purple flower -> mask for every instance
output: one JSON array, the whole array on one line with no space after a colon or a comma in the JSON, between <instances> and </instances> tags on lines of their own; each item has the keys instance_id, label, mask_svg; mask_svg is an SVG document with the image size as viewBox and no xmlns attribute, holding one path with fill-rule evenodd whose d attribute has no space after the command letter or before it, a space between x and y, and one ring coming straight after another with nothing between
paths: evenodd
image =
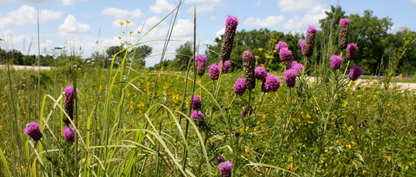
<instances>
[{"instance_id":1,"label":"purple flower","mask_svg":"<svg viewBox=\"0 0 416 177\"><path fill-rule=\"evenodd\" d=\"M220 172L220 175L223 177L231 177L232 172L232 168L233 164L229 161L225 162L223 162L218 165L218 168Z\"/></svg>"},{"instance_id":2,"label":"purple flower","mask_svg":"<svg viewBox=\"0 0 416 177\"><path fill-rule=\"evenodd\" d=\"M195 110L201 108L201 101L199 96L197 95L193 95L192 109L193 108Z\"/></svg>"},{"instance_id":3,"label":"purple flower","mask_svg":"<svg viewBox=\"0 0 416 177\"><path fill-rule=\"evenodd\" d=\"M282 41L281 40L278 44L277 43L275 47L277 51L279 51L283 48L288 48L288 46L286 42Z\"/></svg>"},{"instance_id":4,"label":"purple flower","mask_svg":"<svg viewBox=\"0 0 416 177\"><path fill-rule=\"evenodd\" d=\"M72 120L73 118L73 111L75 95L74 93L74 89L72 85L70 85L66 87L64 91L65 92L64 103L64 109L67 114L68 114L68 118L65 114L63 119L66 124L69 124L70 122L69 118L70 119Z\"/></svg>"},{"instance_id":5,"label":"purple flower","mask_svg":"<svg viewBox=\"0 0 416 177\"><path fill-rule=\"evenodd\" d=\"M307 36L311 36L315 37L317 31L315 27L316 26L309 26L307 30Z\"/></svg>"},{"instance_id":6,"label":"purple flower","mask_svg":"<svg viewBox=\"0 0 416 177\"><path fill-rule=\"evenodd\" d=\"M284 74L285 79L286 83L287 86L290 87L294 87L296 83L297 72L293 69L289 69L285 71Z\"/></svg>"},{"instance_id":7,"label":"purple flower","mask_svg":"<svg viewBox=\"0 0 416 177\"><path fill-rule=\"evenodd\" d=\"M358 66L352 66L350 70L349 77L352 81L354 81L358 79L358 76L359 78L362 74L362 69Z\"/></svg>"},{"instance_id":8,"label":"purple flower","mask_svg":"<svg viewBox=\"0 0 416 177\"><path fill-rule=\"evenodd\" d=\"M215 162L219 164L220 163L225 162L225 160L223 156L218 156L215 160Z\"/></svg>"},{"instance_id":9,"label":"purple flower","mask_svg":"<svg viewBox=\"0 0 416 177\"><path fill-rule=\"evenodd\" d=\"M279 77L276 76L272 74L267 74L266 79L264 83L265 89L267 89L267 91L269 91L276 92L280 86L280 81Z\"/></svg>"},{"instance_id":10,"label":"purple flower","mask_svg":"<svg viewBox=\"0 0 416 177\"><path fill-rule=\"evenodd\" d=\"M246 81L246 88L251 90L255 88L255 63L253 55L249 50L245 50L242 55L243 65L244 74Z\"/></svg>"},{"instance_id":11,"label":"purple flower","mask_svg":"<svg viewBox=\"0 0 416 177\"><path fill-rule=\"evenodd\" d=\"M332 55L330 59L331 61L331 69L335 69L335 70L340 68L341 64L343 60L341 56L337 55L333 55L333 57Z\"/></svg>"},{"instance_id":12,"label":"purple flower","mask_svg":"<svg viewBox=\"0 0 416 177\"><path fill-rule=\"evenodd\" d=\"M306 40L302 40L300 43L302 54L303 55L305 56L305 52L304 51L306 44Z\"/></svg>"},{"instance_id":13,"label":"purple flower","mask_svg":"<svg viewBox=\"0 0 416 177\"><path fill-rule=\"evenodd\" d=\"M248 111L248 107L247 106L242 108L242 112L240 112L240 116L243 118L247 116ZM249 115L248 116L252 115L253 110L254 109L250 108Z\"/></svg>"},{"instance_id":14,"label":"purple flower","mask_svg":"<svg viewBox=\"0 0 416 177\"><path fill-rule=\"evenodd\" d=\"M74 142L75 128L73 127L65 127L63 130L63 136L66 142Z\"/></svg>"},{"instance_id":15,"label":"purple flower","mask_svg":"<svg viewBox=\"0 0 416 177\"><path fill-rule=\"evenodd\" d=\"M194 111L191 114L191 120L192 118L195 122L197 126L203 126L205 121L203 116L202 112L196 110L192 110Z\"/></svg>"},{"instance_id":16,"label":"purple flower","mask_svg":"<svg viewBox=\"0 0 416 177\"><path fill-rule=\"evenodd\" d=\"M346 58L348 59L352 59L354 58L357 47L357 44L351 43L352 44L348 44L346 52Z\"/></svg>"},{"instance_id":17,"label":"purple flower","mask_svg":"<svg viewBox=\"0 0 416 177\"><path fill-rule=\"evenodd\" d=\"M243 62L250 62L254 61L254 58L252 52L249 50L247 50L243 52L242 57Z\"/></svg>"},{"instance_id":18,"label":"purple flower","mask_svg":"<svg viewBox=\"0 0 416 177\"><path fill-rule=\"evenodd\" d=\"M349 27L349 23L350 23L348 19L344 18L340 20L339 25L341 27L347 27L348 28Z\"/></svg>"},{"instance_id":19,"label":"purple flower","mask_svg":"<svg viewBox=\"0 0 416 177\"><path fill-rule=\"evenodd\" d=\"M228 73L230 68L231 68L231 62L228 60L227 59L224 63L223 67L223 71L224 73ZM220 60L220 63L219 61L218 65L221 69L222 61L222 60Z\"/></svg>"},{"instance_id":20,"label":"purple flower","mask_svg":"<svg viewBox=\"0 0 416 177\"><path fill-rule=\"evenodd\" d=\"M303 65L295 61L294 61L288 65L288 69L294 69L298 74L298 72L302 72L303 70Z\"/></svg>"},{"instance_id":21,"label":"purple flower","mask_svg":"<svg viewBox=\"0 0 416 177\"><path fill-rule=\"evenodd\" d=\"M265 68L260 66L257 66L255 69L255 78L261 80L262 82L265 78L267 74Z\"/></svg>"},{"instance_id":22,"label":"purple flower","mask_svg":"<svg viewBox=\"0 0 416 177\"><path fill-rule=\"evenodd\" d=\"M25 128L23 132L27 135L31 137L34 141L36 141L40 140L43 136L39 128L39 124L37 122L33 122L31 123Z\"/></svg>"},{"instance_id":23,"label":"purple flower","mask_svg":"<svg viewBox=\"0 0 416 177\"><path fill-rule=\"evenodd\" d=\"M225 23L226 27L225 32L226 33L234 35L235 33L235 31L238 25L238 18L234 16L228 16L228 18L226 20L226 25Z\"/></svg>"},{"instance_id":24,"label":"purple flower","mask_svg":"<svg viewBox=\"0 0 416 177\"><path fill-rule=\"evenodd\" d=\"M208 70L210 78L212 80L218 80L220 72L220 69L217 64L213 64L208 67L209 71Z\"/></svg>"},{"instance_id":25,"label":"purple flower","mask_svg":"<svg viewBox=\"0 0 416 177\"><path fill-rule=\"evenodd\" d=\"M238 78L236 81L235 85L234 86L234 91L236 94L243 95L246 89L246 80L242 78Z\"/></svg>"},{"instance_id":26,"label":"purple flower","mask_svg":"<svg viewBox=\"0 0 416 177\"><path fill-rule=\"evenodd\" d=\"M292 52L287 48L282 48L280 51L280 57L281 61L287 62L291 60L292 60Z\"/></svg>"},{"instance_id":27,"label":"purple flower","mask_svg":"<svg viewBox=\"0 0 416 177\"><path fill-rule=\"evenodd\" d=\"M197 74L201 76L204 75L206 66L206 55L202 54L199 54L196 56L195 63L197 71Z\"/></svg>"}]
</instances>

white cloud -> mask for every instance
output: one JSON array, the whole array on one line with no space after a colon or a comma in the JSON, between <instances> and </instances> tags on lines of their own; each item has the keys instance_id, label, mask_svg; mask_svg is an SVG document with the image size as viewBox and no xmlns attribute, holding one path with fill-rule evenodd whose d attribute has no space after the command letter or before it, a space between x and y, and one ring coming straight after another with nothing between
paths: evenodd
<instances>
[{"instance_id":1,"label":"white cloud","mask_svg":"<svg viewBox=\"0 0 416 177\"><path fill-rule=\"evenodd\" d=\"M194 27L193 22L190 21L192 20L184 19L178 19L178 20L175 26L174 25L173 36L176 36L181 37L186 36L192 36L193 34Z\"/></svg>"},{"instance_id":2,"label":"white cloud","mask_svg":"<svg viewBox=\"0 0 416 177\"><path fill-rule=\"evenodd\" d=\"M170 3L166 0L156 0L156 2L155 4L150 6L151 13L152 12L158 14L166 14L172 11L175 7L176 6Z\"/></svg>"},{"instance_id":3,"label":"white cloud","mask_svg":"<svg viewBox=\"0 0 416 177\"><path fill-rule=\"evenodd\" d=\"M223 27L223 28L216 32L216 37L221 38L221 35L223 35L225 31L225 27Z\"/></svg>"},{"instance_id":4,"label":"white cloud","mask_svg":"<svg viewBox=\"0 0 416 177\"><path fill-rule=\"evenodd\" d=\"M284 21L284 17L281 15L277 16L269 16L264 19L254 18L255 17L250 17L246 20L244 21L244 25L247 26L264 27L278 26L279 25Z\"/></svg>"},{"instance_id":5,"label":"white cloud","mask_svg":"<svg viewBox=\"0 0 416 177\"><path fill-rule=\"evenodd\" d=\"M323 0L278 0L278 5L281 11L284 12L294 12L309 11L318 12L325 7L322 1Z\"/></svg>"},{"instance_id":6,"label":"white cloud","mask_svg":"<svg viewBox=\"0 0 416 177\"><path fill-rule=\"evenodd\" d=\"M145 25L149 27L152 27L160 22L162 19L155 16L154 16L152 17L151 17L145 20ZM167 22L163 21L158 25L166 25L166 23Z\"/></svg>"},{"instance_id":7,"label":"white cloud","mask_svg":"<svg viewBox=\"0 0 416 177\"><path fill-rule=\"evenodd\" d=\"M9 2L16 2L31 3L42 3L54 1L56 0L0 0L0 3Z\"/></svg>"},{"instance_id":8,"label":"white cloud","mask_svg":"<svg viewBox=\"0 0 416 177\"><path fill-rule=\"evenodd\" d=\"M416 0L408 0L408 2L410 2L416 5Z\"/></svg>"},{"instance_id":9,"label":"white cloud","mask_svg":"<svg viewBox=\"0 0 416 177\"><path fill-rule=\"evenodd\" d=\"M113 16L114 18L118 18L118 19L130 16L130 17L135 18L140 18L145 16L145 14L139 9L132 10L122 9L112 7L108 7L103 10L102 14L105 15Z\"/></svg>"},{"instance_id":10,"label":"white cloud","mask_svg":"<svg viewBox=\"0 0 416 177\"><path fill-rule=\"evenodd\" d=\"M227 1L223 0L209 0L211 1L203 0L187 0L184 2L188 4L192 4L196 5L196 9L197 13L207 12L211 12L219 8L220 7L224 7L228 4L228 0ZM189 14L193 14L194 12L194 7L190 7L187 11Z\"/></svg>"},{"instance_id":11,"label":"white cloud","mask_svg":"<svg viewBox=\"0 0 416 177\"><path fill-rule=\"evenodd\" d=\"M0 17L0 29L3 28L7 28L11 26L18 26L28 24L36 24L37 22L37 18L38 14L37 10L33 7L25 5L26 6L22 6L15 10L8 12L6 16L4 17ZM39 18L40 22L44 22L61 18L63 14L63 12L44 9L45 10L41 10L39 14Z\"/></svg>"},{"instance_id":12,"label":"white cloud","mask_svg":"<svg viewBox=\"0 0 416 177\"><path fill-rule=\"evenodd\" d=\"M260 0L255 4L255 7L260 6L262 3L262 1Z\"/></svg>"},{"instance_id":13,"label":"white cloud","mask_svg":"<svg viewBox=\"0 0 416 177\"><path fill-rule=\"evenodd\" d=\"M61 24L58 28L58 34L64 36L69 36L67 35L76 36L83 34L92 33L92 32L89 25L88 24L80 23L79 23L73 15L68 15L63 24Z\"/></svg>"},{"instance_id":14,"label":"white cloud","mask_svg":"<svg viewBox=\"0 0 416 177\"><path fill-rule=\"evenodd\" d=\"M295 15L292 19L288 20L284 25L285 30L296 31L298 32L302 30L304 31L309 27L307 26L313 25L317 28L319 28L319 20L326 17L325 11L327 11L326 9L322 9L320 13L307 13L301 18L298 17L300 16Z\"/></svg>"},{"instance_id":15,"label":"white cloud","mask_svg":"<svg viewBox=\"0 0 416 177\"><path fill-rule=\"evenodd\" d=\"M62 4L67 6L68 5L72 5L81 1L87 1L85 0L62 0Z\"/></svg>"}]
</instances>

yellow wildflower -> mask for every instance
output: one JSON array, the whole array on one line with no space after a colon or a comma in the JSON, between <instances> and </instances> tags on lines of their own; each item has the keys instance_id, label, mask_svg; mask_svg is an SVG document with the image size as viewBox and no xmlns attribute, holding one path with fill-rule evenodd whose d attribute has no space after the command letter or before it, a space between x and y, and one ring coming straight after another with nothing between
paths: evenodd
<instances>
[{"instance_id":1,"label":"yellow wildflower","mask_svg":"<svg viewBox=\"0 0 416 177\"><path fill-rule=\"evenodd\" d=\"M120 39L122 39L122 37L120 36L117 37Z\"/></svg>"},{"instance_id":2,"label":"yellow wildflower","mask_svg":"<svg viewBox=\"0 0 416 177\"><path fill-rule=\"evenodd\" d=\"M260 57L257 55L255 55L255 59L258 59Z\"/></svg>"},{"instance_id":3,"label":"yellow wildflower","mask_svg":"<svg viewBox=\"0 0 416 177\"><path fill-rule=\"evenodd\" d=\"M265 55L266 59L267 58L271 57L269 55Z\"/></svg>"},{"instance_id":4,"label":"yellow wildflower","mask_svg":"<svg viewBox=\"0 0 416 177\"><path fill-rule=\"evenodd\" d=\"M353 131L354 129L355 128L351 125L351 127L350 125L348 129L350 130L348 131Z\"/></svg>"},{"instance_id":5,"label":"yellow wildflower","mask_svg":"<svg viewBox=\"0 0 416 177\"><path fill-rule=\"evenodd\" d=\"M134 32L135 31L130 31L130 34L133 34Z\"/></svg>"},{"instance_id":6,"label":"yellow wildflower","mask_svg":"<svg viewBox=\"0 0 416 177\"><path fill-rule=\"evenodd\" d=\"M392 161L391 160L391 156L387 156L385 157L388 162Z\"/></svg>"},{"instance_id":7,"label":"yellow wildflower","mask_svg":"<svg viewBox=\"0 0 416 177\"><path fill-rule=\"evenodd\" d=\"M350 149L351 149L351 144L346 145L347 148Z\"/></svg>"},{"instance_id":8,"label":"yellow wildflower","mask_svg":"<svg viewBox=\"0 0 416 177\"><path fill-rule=\"evenodd\" d=\"M258 48L259 51L263 51L263 48Z\"/></svg>"},{"instance_id":9,"label":"yellow wildflower","mask_svg":"<svg viewBox=\"0 0 416 177\"><path fill-rule=\"evenodd\" d=\"M124 22L122 21L119 22L120 25L124 25Z\"/></svg>"},{"instance_id":10,"label":"yellow wildflower","mask_svg":"<svg viewBox=\"0 0 416 177\"><path fill-rule=\"evenodd\" d=\"M129 24L131 23L131 21L126 19L125 21Z\"/></svg>"},{"instance_id":11,"label":"yellow wildflower","mask_svg":"<svg viewBox=\"0 0 416 177\"><path fill-rule=\"evenodd\" d=\"M272 51L275 53L278 51L276 49Z\"/></svg>"},{"instance_id":12,"label":"yellow wildflower","mask_svg":"<svg viewBox=\"0 0 416 177\"><path fill-rule=\"evenodd\" d=\"M0 125L0 132L2 129L2 125Z\"/></svg>"}]
</instances>

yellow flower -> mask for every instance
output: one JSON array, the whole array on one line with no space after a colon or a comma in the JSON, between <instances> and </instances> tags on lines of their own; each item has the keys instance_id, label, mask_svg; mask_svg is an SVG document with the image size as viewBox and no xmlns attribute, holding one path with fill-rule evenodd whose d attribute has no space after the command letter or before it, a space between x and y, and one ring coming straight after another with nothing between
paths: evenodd
<instances>
[{"instance_id":1,"label":"yellow flower","mask_svg":"<svg viewBox=\"0 0 416 177\"><path fill-rule=\"evenodd\" d=\"M0 132L2 129L2 125L0 125Z\"/></svg>"},{"instance_id":2,"label":"yellow flower","mask_svg":"<svg viewBox=\"0 0 416 177\"><path fill-rule=\"evenodd\" d=\"M126 19L125 21L129 24L131 23L131 21Z\"/></svg>"},{"instance_id":3,"label":"yellow flower","mask_svg":"<svg viewBox=\"0 0 416 177\"><path fill-rule=\"evenodd\" d=\"M269 55L265 55L266 59L267 58L271 57Z\"/></svg>"},{"instance_id":4,"label":"yellow flower","mask_svg":"<svg viewBox=\"0 0 416 177\"><path fill-rule=\"evenodd\" d=\"M276 57L272 56L270 57L273 59Z\"/></svg>"},{"instance_id":5,"label":"yellow flower","mask_svg":"<svg viewBox=\"0 0 416 177\"><path fill-rule=\"evenodd\" d=\"M392 161L391 160L391 156L387 156L385 157L388 162Z\"/></svg>"},{"instance_id":6,"label":"yellow flower","mask_svg":"<svg viewBox=\"0 0 416 177\"><path fill-rule=\"evenodd\" d=\"M142 32L140 31L136 32L139 34Z\"/></svg>"},{"instance_id":7,"label":"yellow flower","mask_svg":"<svg viewBox=\"0 0 416 177\"><path fill-rule=\"evenodd\" d=\"M367 174L367 171L365 170L363 170L363 174Z\"/></svg>"},{"instance_id":8,"label":"yellow flower","mask_svg":"<svg viewBox=\"0 0 416 177\"><path fill-rule=\"evenodd\" d=\"M348 131L353 131L354 129L355 128L351 125L351 127L350 125L348 129L350 130Z\"/></svg>"},{"instance_id":9,"label":"yellow flower","mask_svg":"<svg viewBox=\"0 0 416 177\"><path fill-rule=\"evenodd\" d=\"M262 48L258 48L259 51L262 51L264 49Z\"/></svg>"},{"instance_id":10,"label":"yellow flower","mask_svg":"<svg viewBox=\"0 0 416 177\"><path fill-rule=\"evenodd\" d=\"M275 53L278 51L276 49L272 51Z\"/></svg>"},{"instance_id":11,"label":"yellow flower","mask_svg":"<svg viewBox=\"0 0 416 177\"><path fill-rule=\"evenodd\" d=\"M255 59L258 59L260 57L257 55L255 55Z\"/></svg>"},{"instance_id":12,"label":"yellow flower","mask_svg":"<svg viewBox=\"0 0 416 177\"><path fill-rule=\"evenodd\" d=\"M135 31L130 31L130 34L133 34L134 32Z\"/></svg>"},{"instance_id":13,"label":"yellow flower","mask_svg":"<svg viewBox=\"0 0 416 177\"><path fill-rule=\"evenodd\" d=\"M144 107L144 103L143 102L139 102L141 103L137 104L138 107Z\"/></svg>"},{"instance_id":14,"label":"yellow flower","mask_svg":"<svg viewBox=\"0 0 416 177\"><path fill-rule=\"evenodd\" d=\"M348 103L348 101L347 100L343 100L342 107L345 107Z\"/></svg>"},{"instance_id":15,"label":"yellow flower","mask_svg":"<svg viewBox=\"0 0 416 177\"><path fill-rule=\"evenodd\" d=\"M349 149L351 149L351 145L349 144L345 146Z\"/></svg>"},{"instance_id":16,"label":"yellow flower","mask_svg":"<svg viewBox=\"0 0 416 177\"><path fill-rule=\"evenodd\" d=\"M122 37L120 36L117 37L120 39L122 39Z\"/></svg>"},{"instance_id":17,"label":"yellow flower","mask_svg":"<svg viewBox=\"0 0 416 177\"><path fill-rule=\"evenodd\" d=\"M119 22L120 25L124 25L124 22L122 21Z\"/></svg>"}]
</instances>

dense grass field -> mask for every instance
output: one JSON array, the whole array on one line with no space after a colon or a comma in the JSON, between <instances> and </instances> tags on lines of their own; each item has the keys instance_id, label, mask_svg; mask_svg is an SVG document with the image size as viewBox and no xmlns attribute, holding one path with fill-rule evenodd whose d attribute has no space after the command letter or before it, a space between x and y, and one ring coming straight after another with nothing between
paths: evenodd
<instances>
[{"instance_id":1,"label":"dense grass field","mask_svg":"<svg viewBox=\"0 0 416 177\"><path fill-rule=\"evenodd\" d=\"M346 78L336 77L336 72L330 71L331 79L309 82L302 77L298 77L295 88L288 89L282 76L280 87L276 92L261 92L261 82L257 81L251 95L252 114L242 118L243 109L249 104L249 90L241 96L234 93L233 86L237 77L243 77L243 73L237 71L221 75L221 81L212 81L207 74L197 78L194 86L192 73L187 77L185 72L134 70L121 67L110 70L85 67L76 70L76 85L78 92L76 103L76 117L72 125L77 127L75 143L65 141L61 133L65 126L63 109L64 88L72 83L67 80L74 77L65 69L43 71L39 74L33 71L11 70L9 79L7 70L1 70L0 118L1 154L2 160L0 169L2 176L54 176L73 176L77 174L84 176L189 176L219 176L217 157L222 156L233 164L232 169L234 176L412 176L416 174L415 137L416 97L414 91L382 86L380 81L372 84L364 82L358 85ZM192 91L201 98L201 111L204 117L204 124L200 126L188 117ZM37 143L22 132L29 122L38 122L43 136ZM283 74L270 71L278 76ZM38 76L42 77L38 84Z\"/></svg>"}]
</instances>

